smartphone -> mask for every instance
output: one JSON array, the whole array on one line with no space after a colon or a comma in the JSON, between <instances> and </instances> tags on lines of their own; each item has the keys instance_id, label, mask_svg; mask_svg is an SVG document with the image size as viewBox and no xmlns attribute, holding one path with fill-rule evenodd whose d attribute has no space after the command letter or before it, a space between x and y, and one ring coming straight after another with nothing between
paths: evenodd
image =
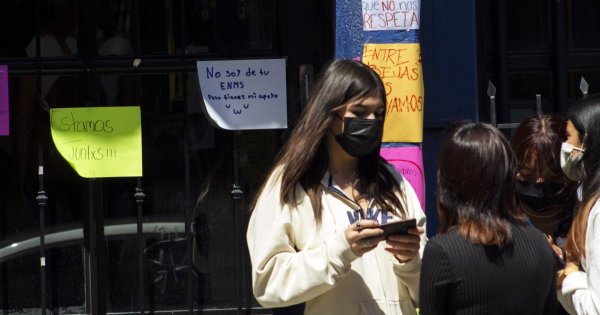
<instances>
[{"instance_id":1,"label":"smartphone","mask_svg":"<svg viewBox=\"0 0 600 315\"><path fill-rule=\"evenodd\" d=\"M391 235L401 235L408 234L408 230L413 227L416 227L416 219L409 219L407 220L399 221L395 221L380 225L372 228L379 228L383 229L384 233L383 234L386 238Z\"/></svg>"}]
</instances>

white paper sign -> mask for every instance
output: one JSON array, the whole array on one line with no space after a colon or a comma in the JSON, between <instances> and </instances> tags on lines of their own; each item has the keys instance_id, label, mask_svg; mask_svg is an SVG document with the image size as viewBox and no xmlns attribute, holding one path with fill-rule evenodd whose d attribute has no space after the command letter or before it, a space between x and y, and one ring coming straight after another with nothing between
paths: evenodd
<instances>
[{"instance_id":1,"label":"white paper sign","mask_svg":"<svg viewBox=\"0 0 600 315\"><path fill-rule=\"evenodd\" d=\"M210 119L220 128L231 130L269 129L287 128L287 105L285 59L265 59L261 60L197 61L197 68L200 87L206 111Z\"/></svg>"},{"instance_id":2,"label":"white paper sign","mask_svg":"<svg viewBox=\"0 0 600 315\"><path fill-rule=\"evenodd\" d=\"M364 31L395 30L404 30L419 29L420 20L420 0L362 0L363 28Z\"/></svg>"}]
</instances>

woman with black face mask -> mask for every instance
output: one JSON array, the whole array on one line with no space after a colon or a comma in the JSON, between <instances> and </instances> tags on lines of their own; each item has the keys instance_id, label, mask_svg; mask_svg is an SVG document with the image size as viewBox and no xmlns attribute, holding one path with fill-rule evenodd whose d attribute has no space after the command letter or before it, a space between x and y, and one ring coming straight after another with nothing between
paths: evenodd
<instances>
[{"instance_id":1,"label":"woman with black face mask","mask_svg":"<svg viewBox=\"0 0 600 315\"><path fill-rule=\"evenodd\" d=\"M564 173L561 167L561 147L566 138L566 121L557 115L549 114L532 116L520 123L511 139L511 143L519 164L515 189L516 195L521 202L522 209L527 215L530 223L546 234L555 254L557 269L563 269L567 259L565 249L566 240L572 223L574 209L576 201L576 189L577 183ZM559 304L558 314L568 314L566 310Z\"/></svg>"},{"instance_id":2,"label":"woman with black face mask","mask_svg":"<svg viewBox=\"0 0 600 315\"><path fill-rule=\"evenodd\" d=\"M515 186L516 195L522 203L522 208L529 218L529 222L546 234L558 257L557 264L562 266L565 261L564 248L567 236L572 220L572 214L576 199L576 182L568 178L562 171L560 159L561 145L566 139L565 131L566 121L555 115L544 114L531 117L520 123L511 139L511 144L518 161L517 180Z\"/></svg>"},{"instance_id":3,"label":"woman with black face mask","mask_svg":"<svg viewBox=\"0 0 600 315\"><path fill-rule=\"evenodd\" d=\"M267 179L257 194L247 232L247 238L252 267L252 279L254 294L258 302L264 306L274 308L274 314L278 314L282 307L288 307L286 314L338 314L342 315L377 314L416 314L422 252L426 239L424 232L425 218L417 197L410 184L379 155L386 107L386 96L383 83L374 71L362 63L348 60L339 60L331 63L320 76L299 121L281 151ZM410 228L407 234L384 237L380 224L416 218L416 227Z\"/></svg>"}]
</instances>

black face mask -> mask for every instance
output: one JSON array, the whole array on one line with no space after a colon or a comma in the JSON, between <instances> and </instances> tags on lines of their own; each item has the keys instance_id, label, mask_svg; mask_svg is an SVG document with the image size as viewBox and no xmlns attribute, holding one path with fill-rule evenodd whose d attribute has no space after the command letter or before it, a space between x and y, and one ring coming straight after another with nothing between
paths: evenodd
<instances>
[{"instance_id":1,"label":"black face mask","mask_svg":"<svg viewBox=\"0 0 600 315\"><path fill-rule=\"evenodd\" d=\"M379 119L365 119L349 117L343 117L344 129L342 134L335 136L336 140L345 151L350 155L354 157L361 157L367 155L375 150L381 143L383 128L383 120Z\"/></svg>"},{"instance_id":2,"label":"black face mask","mask_svg":"<svg viewBox=\"0 0 600 315\"><path fill-rule=\"evenodd\" d=\"M545 183L533 183L521 181L516 181L515 188L516 194L520 200L524 202L530 209L536 212L542 212L549 209L559 207L566 203L565 197L560 193L564 186L563 184Z\"/></svg>"}]
</instances>

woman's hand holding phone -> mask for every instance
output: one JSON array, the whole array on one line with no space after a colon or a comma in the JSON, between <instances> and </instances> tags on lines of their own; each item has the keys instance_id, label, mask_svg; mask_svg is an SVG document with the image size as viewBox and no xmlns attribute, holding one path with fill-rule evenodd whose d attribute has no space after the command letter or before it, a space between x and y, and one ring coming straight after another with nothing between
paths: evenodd
<instances>
[{"instance_id":1,"label":"woman's hand holding phone","mask_svg":"<svg viewBox=\"0 0 600 315\"><path fill-rule=\"evenodd\" d=\"M413 227L408 229L408 234L400 235L390 235L386 240L386 246L385 250L393 254L400 263L404 263L409 261L416 257L419 253L421 240L421 236L424 232L424 228L420 227Z\"/></svg>"},{"instance_id":2,"label":"woman's hand holding phone","mask_svg":"<svg viewBox=\"0 0 600 315\"><path fill-rule=\"evenodd\" d=\"M366 220L358 220L357 222L351 225L346 229L345 234L346 239L351 248L356 255L361 256L365 253L370 251L377 247L379 242L385 239L383 230L378 228L379 226L378 221Z\"/></svg>"},{"instance_id":3,"label":"woman's hand holding phone","mask_svg":"<svg viewBox=\"0 0 600 315\"><path fill-rule=\"evenodd\" d=\"M400 221L395 221L388 223L379 225L376 221L368 220L360 220L350 226L346 233L346 237L354 252L359 256L375 248L380 241L386 240L387 245L385 250L391 253L402 263L409 261L418 255L420 247L420 236L425 230L421 227L417 227L415 219Z\"/></svg>"}]
</instances>

